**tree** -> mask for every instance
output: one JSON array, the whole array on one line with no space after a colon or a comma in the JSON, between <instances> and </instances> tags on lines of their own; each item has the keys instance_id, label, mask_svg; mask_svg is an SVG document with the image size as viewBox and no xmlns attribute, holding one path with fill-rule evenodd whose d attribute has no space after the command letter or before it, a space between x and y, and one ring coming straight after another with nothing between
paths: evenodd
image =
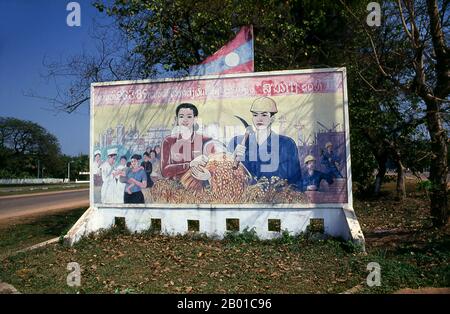
<instances>
[{"instance_id":1,"label":"tree","mask_svg":"<svg viewBox=\"0 0 450 314\"><path fill-rule=\"evenodd\" d=\"M59 164L60 146L57 138L42 127L36 123L9 117L0 117L0 155L1 168L14 176L37 176L38 167L45 167L48 171L48 175L53 174L54 167Z\"/></svg>"},{"instance_id":2,"label":"tree","mask_svg":"<svg viewBox=\"0 0 450 314\"><path fill-rule=\"evenodd\" d=\"M60 110L71 112L88 103L91 83L102 81L143 79L165 76L185 76L187 67L197 64L216 51L232 38L240 26L253 24L255 34L255 67L257 71L263 71L285 69L296 69L308 66L320 67L344 64L336 60L336 53L342 50L345 40L349 36L350 30L340 8L336 3L319 2L312 0L281 1L271 0L224 0L199 1L189 0L124 1L120 0L106 2L98 0L94 2L95 6L115 19L115 24L103 26L97 25L92 37L97 49L91 54L84 52L61 61L43 60L48 70L45 78L49 80L64 80L64 86L57 86L58 94L52 97L39 95L33 91L27 92L29 96L43 98ZM331 56L334 64L327 64ZM66 78L70 78L68 88Z\"/></svg>"},{"instance_id":3,"label":"tree","mask_svg":"<svg viewBox=\"0 0 450 314\"><path fill-rule=\"evenodd\" d=\"M374 184L366 187L365 193L370 193L367 189L372 189L375 196L379 195L386 172L386 165L389 160L394 163L397 171L397 196L400 200L406 197L405 178L405 167L416 169L413 159L409 158L406 166L406 159L414 149L416 158L426 158L430 150L418 149L423 131L419 126L423 123L423 115L418 116L415 110L411 110L413 99L403 98L387 92L390 88L388 83L374 76L370 87L355 79L358 75L357 70L350 68L349 73L350 105L350 114L352 126L351 130L352 134L360 134L356 145L363 141L369 144L364 155L360 157L364 160L368 159L367 152L371 151L377 163L377 173ZM374 93L373 88L383 89L384 93ZM365 73L366 79L369 74Z\"/></svg>"},{"instance_id":4,"label":"tree","mask_svg":"<svg viewBox=\"0 0 450 314\"><path fill-rule=\"evenodd\" d=\"M100 52L97 58L77 58L65 68L57 64L52 68L53 74L76 73L78 78L58 104L68 111L73 111L88 100L89 83L105 79L127 79L155 77L167 72L171 75L184 75L190 65L197 64L225 44L240 26L253 24L255 34L255 71L335 66L346 66L348 70L350 113L354 177L361 181L359 185L365 189L370 185L365 181L372 180L374 169L378 168L378 176L375 182L376 192L380 189L385 170L386 160L394 160L398 172L397 189L399 197L405 197L404 170L406 166L415 166L414 160L409 157L409 146L414 146L414 151L425 154L419 158L426 161L428 152L419 151L424 143L416 140L422 131L421 126L426 123L430 141L441 142L445 133L434 132L429 117L439 116L442 122L448 126L448 118L442 117L443 110L433 111L418 92L414 71L417 67L417 52L422 51L423 58L436 60L433 48L428 44L442 41L440 35L433 37L427 7L420 3L425 10L418 10L419 15L408 9L408 14L419 19L424 31L418 33L427 48L417 50L410 43L408 32L402 31L403 23L397 7L391 2L383 2L384 24L376 29L370 29L365 22L367 14L366 4L359 1L347 1L333 2L301 0L286 1L262 0L215 0L204 2L189 0L156 0L151 2L114 0L106 3L96 0L95 7L115 18L116 28L123 38L125 58L112 58L116 51L106 46L113 41L103 40L99 41ZM439 171L433 170L430 179L438 185L441 192L431 194L433 218L443 199L441 179L444 171L441 164ZM430 165L438 159L448 159L441 145L431 145ZM425 71L428 84L434 85L434 63L429 61ZM126 63L133 59L131 71L120 71L122 62ZM442 28L448 27L447 17L441 13ZM440 4L441 12L446 12L447 1ZM406 24L415 19L405 18ZM445 99L433 96L435 100ZM439 134L439 140L434 139Z\"/></svg>"},{"instance_id":5,"label":"tree","mask_svg":"<svg viewBox=\"0 0 450 314\"><path fill-rule=\"evenodd\" d=\"M246 0L242 1L220 0L201 2L190 0L154 1L150 2L117 0L106 4L102 1L96 1L95 5L101 11L115 18L115 27L108 28L114 37L121 40L108 39L109 34L100 30L101 35L94 36L99 48L96 56L79 55L71 58L64 63L49 63L49 77L57 78L75 74L72 85L52 101L58 108L71 112L88 101L89 83L101 80L132 79L153 77L164 74L169 76L186 75L186 69L191 65L200 63L203 59L217 50L233 37L235 32L240 26L252 24L255 32L255 71L263 71L312 67L345 66L349 49L357 49L354 32L341 5L333 2L304 1ZM355 178L361 182L360 186L367 186L365 182L371 178L374 164L354 162ZM355 156L358 161L371 159L367 155L371 150L356 149L367 156ZM121 71L121 64L127 64L128 60L134 60L129 72ZM362 141L353 141L352 146L360 145L368 146L364 137L356 136ZM126 49L116 49L116 42L121 42ZM354 1L354 6L363 7L359 1ZM360 81L354 86L361 86Z\"/></svg>"},{"instance_id":6,"label":"tree","mask_svg":"<svg viewBox=\"0 0 450 314\"><path fill-rule=\"evenodd\" d=\"M447 186L448 164L448 122L450 85L450 51L445 34L449 33L450 24L449 19L448 1L426 0L417 1L407 0L397 0L396 3L390 2L384 2L384 24L378 29L369 29L367 25L359 21L365 20L359 15L352 13L358 26L366 35L366 42L372 57L371 67L377 69L383 78L391 83L396 94L420 100L421 106L415 108L424 112L423 120L429 133L431 153L430 158L430 174L431 188L430 192L431 208L431 215L434 225L439 226L446 225L448 218L448 197ZM390 56L396 59L396 63L392 64L392 58L387 60L382 58L386 49L390 50ZM386 33L390 35L387 41L376 40ZM341 1L351 13L353 11Z\"/></svg>"},{"instance_id":7,"label":"tree","mask_svg":"<svg viewBox=\"0 0 450 314\"><path fill-rule=\"evenodd\" d=\"M63 167L59 171L59 177L67 177L68 163L70 163L70 177L71 181L78 179L86 180L87 179L86 175L80 175L80 172L89 172L89 156L81 154L77 156L69 156L65 155L61 156Z\"/></svg>"}]
</instances>

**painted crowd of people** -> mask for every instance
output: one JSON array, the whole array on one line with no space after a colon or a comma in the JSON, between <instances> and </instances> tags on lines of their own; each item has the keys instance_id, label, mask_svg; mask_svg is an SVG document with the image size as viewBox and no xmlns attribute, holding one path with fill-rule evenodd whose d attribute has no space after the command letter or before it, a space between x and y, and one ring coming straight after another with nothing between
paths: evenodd
<instances>
[{"instance_id":1,"label":"painted crowd of people","mask_svg":"<svg viewBox=\"0 0 450 314\"><path fill-rule=\"evenodd\" d=\"M94 186L101 187L99 202L106 204L128 204L145 203L144 196L142 192L143 189L152 187L155 181L161 178L159 153L161 147L157 146L154 148L149 147L142 155L138 154L134 154L128 159L126 155L121 156L117 163L118 150L114 148L107 150L107 158L103 161L101 157L101 152L98 150L94 152L94 161L92 166L94 179Z\"/></svg>"}]
</instances>

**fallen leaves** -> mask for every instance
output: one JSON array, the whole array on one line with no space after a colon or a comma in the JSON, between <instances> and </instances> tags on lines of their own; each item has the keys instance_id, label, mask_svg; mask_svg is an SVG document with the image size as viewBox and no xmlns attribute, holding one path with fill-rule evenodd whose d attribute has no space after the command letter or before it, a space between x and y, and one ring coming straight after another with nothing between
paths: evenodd
<instances>
[{"instance_id":1,"label":"fallen leaves","mask_svg":"<svg viewBox=\"0 0 450 314\"><path fill-rule=\"evenodd\" d=\"M155 268L159 268L161 265L159 261L156 261L151 265Z\"/></svg>"},{"instance_id":2,"label":"fallen leaves","mask_svg":"<svg viewBox=\"0 0 450 314\"><path fill-rule=\"evenodd\" d=\"M107 239L101 238L82 241L76 248L56 247L36 255L25 255L17 260L5 260L0 267L1 272L20 282L25 291L66 291L65 272L64 266L70 261L77 261L85 271L83 285L87 291L98 292L131 292L131 288L148 293L223 293L234 292L255 293L259 292L268 293L338 292L346 290L363 271L365 275L365 265L358 265L354 268L353 262L361 263L360 258L346 252L334 243L323 242L320 246L301 242L291 245L282 245L258 242L236 244L205 239L200 241L187 237L146 236L140 235L126 236L116 235ZM387 239L385 231L392 233L404 233L404 235L389 238L390 242L380 243L384 248L393 243L402 243L422 237L417 228L427 223L425 206L417 207L417 212L410 209L415 202L408 201L411 206L387 204L380 202L370 202L370 214L361 203L356 202L357 214L365 230L371 230L373 234ZM436 253L429 251L420 256L428 257L421 262L420 278L429 279L426 267L435 268L442 266L441 260L435 259ZM420 243L408 243L405 255L412 259L419 256ZM43 280L35 273L44 274L48 277L60 278L60 282L51 281L56 287L41 287ZM369 242L374 243L374 238L368 237ZM427 238L427 245L434 243Z\"/></svg>"},{"instance_id":3,"label":"fallen leaves","mask_svg":"<svg viewBox=\"0 0 450 314\"><path fill-rule=\"evenodd\" d=\"M273 272L270 276L271 277L278 277L281 275L277 272Z\"/></svg>"},{"instance_id":4,"label":"fallen leaves","mask_svg":"<svg viewBox=\"0 0 450 314\"><path fill-rule=\"evenodd\" d=\"M23 269L19 269L21 270L16 271L16 275L23 279L27 279L30 275L32 271L31 269L25 268Z\"/></svg>"},{"instance_id":5,"label":"fallen leaves","mask_svg":"<svg viewBox=\"0 0 450 314\"><path fill-rule=\"evenodd\" d=\"M256 272L261 273L265 273L268 271L266 269L262 268L258 269L257 268Z\"/></svg>"}]
</instances>

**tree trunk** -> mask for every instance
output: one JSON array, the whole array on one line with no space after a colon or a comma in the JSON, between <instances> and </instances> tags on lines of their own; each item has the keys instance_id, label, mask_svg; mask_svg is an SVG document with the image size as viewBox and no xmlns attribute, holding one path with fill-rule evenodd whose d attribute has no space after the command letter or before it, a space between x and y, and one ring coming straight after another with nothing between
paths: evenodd
<instances>
[{"instance_id":1,"label":"tree trunk","mask_svg":"<svg viewBox=\"0 0 450 314\"><path fill-rule=\"evenodd\" d=\"M396 197L400 200L404 200L406 196L405 179L405 168L402 162L402 158L401 153L399 148L394 146L393 144L390 145L391 149L391 155L396 165L397 175L396 193Z\"/></svg>"},{"instance_id":2,"label":"tree trunk","mask_svg":"<svg viewBox=\"0 0 450 314\"><path fill-rule=\"evenodd\" d=\"M404 200L406 196L405 179L405 168L400 160L398 160L397 163L397 183L396 187L397 197L399 200Z\"/></svg>"},{"instance_id":3,"label":"tree trunk","mask_svg":"<svg viewBox=\"0 0 450 314\"><path fill-rule=\"evenodd\" d=\"M438 227L446 224L448 219L448 207L447 184L448 167L447 162L447 139L448 141L447 134L442 124L442 120L439 113L439 104L434 100L430 100L426 102L427 106L427 125L431 140L431 150L433 153L431 157L430 174L429 179L431 182L430 196L431 204L431 214L433 225Z\"/></svg>"},{"instance_id":4,"label":"tree trunk","mask_svg":"<svg viewBox=\"0 0 450 314\"><path fill-rule=\"evenodd\" d=\"M371 145L371 149L372 153L376 160L378 165L378 172L376 176L374 190L373 192L375 197L379 196L384 177L386 173L386 165L389 154L389 152L386 148L391 146L385 143L389 141L384 137L384 134L380 134L377 129L371 128L363 128L364 133L368 140Z\"/></svg>"},{"instance_id":5,"label":"tree trunk","mask_svg":"<svg viewBox=\"0 0 450 314\"><path fill-rule=\"evenodd\" d=\"M377 196L379 196L384 177L386 173L386 167L387 157L385 156L376 156L378 164L378 172L376 176L374 191L374 195Z\"/></svg>"}]
</instances>

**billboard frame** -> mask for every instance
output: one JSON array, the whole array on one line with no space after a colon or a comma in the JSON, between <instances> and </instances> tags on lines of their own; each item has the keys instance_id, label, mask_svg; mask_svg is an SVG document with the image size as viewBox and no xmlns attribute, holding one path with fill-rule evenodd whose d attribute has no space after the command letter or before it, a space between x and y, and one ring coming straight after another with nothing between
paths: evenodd
<instances>
[{"instance_id":1,"label":"billboard frame","mask_svg":"<svg viewBox=\"0 0 450 314\"><path fill-rule=\"evenodd\" d=\"M193 76L178 78L146 79L142 80L130 80L92 83L90 89L91 94L90 101L90 161L94 152L94 103L95 105L94 91L95 87L114 86L137 84L147 84L158 83L181 82L217 79L255 77L264 76L277 76L299 74L334 73L341 73L343 80L343 101L346 157L346 171L347 203L296 204L265 204L263 203L253 204L177 204L157 203L135 204L110 204L94 203L93 173L90 174L90 206L95 206L105 208L115 208L119 207L128 208L163 208L167 207L174 208L190 208L195 207L201 209L235 208L258 209L268 209L285 208L306 209L340 207L346 207L353 208L352 182L351 169L350 138L346 70L345 66L338 68L332 68L293 70L258 72L218 75Z\"/></svg>"},{"instance_id":2,"label":"billboard frame","mask_svg":"<svg viewBox=\"0 0 450 314\"><path fill-rule=\"evenodd\" d=\"M71 245L78 241L84 236L113 226L117 217L124 217L128 230L138 232L151 228L150 219L161 219L161 232L166 234L173 235L187 232L186 220L198 219L201 233L211 236L223 237L227 231L224 221L229 218L240 218L240 231L253 227L261 239L271 239L280 236L282 232L268 231L268 220L273 219L280 219L282 227L280 231L287 231L294 234L304 232L313 219L322 219L324 223L324 234L352 241L358 245L361 251L365 251L365 239L353 208L352 181L350 151L350 138L346 68L340 68L331 68L260 72L237 74L186 77L182 78L172 78L91 83L90 89L91 93L90 106L90 166L94 145L94 88L102 86L115 86L119 85L173 82L227 78L235 78L284 75L289 74L302 74L336 72L342 73L343 82L344 130L345 128L347 203L313 204L98 204L94 204L93 173L90 173L90 202L91 206L74 225L64 238L66 243Z\"/></svg>"}]
</instances>

